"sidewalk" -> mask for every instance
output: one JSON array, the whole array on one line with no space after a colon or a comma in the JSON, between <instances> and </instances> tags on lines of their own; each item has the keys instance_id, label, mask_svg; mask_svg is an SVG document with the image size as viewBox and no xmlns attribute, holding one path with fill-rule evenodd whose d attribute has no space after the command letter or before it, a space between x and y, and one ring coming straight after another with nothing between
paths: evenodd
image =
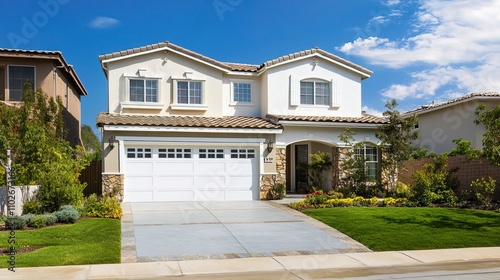
<instances>
[{"instance_id":1,"label":"sidewalk","mask_svg":"<svg viewBox=\"0 0 500 280\"><path fill-rule=\"evenodd\" d=\"M366 269L389 268L393 269L406 268L415 271L420 271L432 269L439 270L438 265L454 265L456 270L465 270L468 266L477 267L480 262L487 263L483 266L498 268L500 264L500 247L450 249L438 250L400 251L355 253L326 255L306 255L275 257L249 258L216 260L171 261L167 262L132 263L47 267L19 268L14 273L5 269L0 270L0 279L159 279L167 277L171 279L231 279L237 275L239 280L250 279L313 279L322 278L326 275L337 278L342 275L347 276L358 270L364 270L366 275Z\"/></svg>"}]
</instances>

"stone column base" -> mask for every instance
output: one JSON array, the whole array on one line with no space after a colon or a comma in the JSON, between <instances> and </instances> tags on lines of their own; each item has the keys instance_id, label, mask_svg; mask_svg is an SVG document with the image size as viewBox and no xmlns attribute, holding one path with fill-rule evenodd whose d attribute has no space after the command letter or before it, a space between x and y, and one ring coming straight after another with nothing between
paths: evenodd
<instances>
[{"instance_id":1,"label":"stone column base","mask_svg":"<svg viewBox=\"0 0 500 280\"><path fill-rule=\"evenodd\" d=\"M107 196L116 198L120 203L123 201L124 191L124 175L122 174L102 174L102 196Z\"/></svg>"}]
</instances>

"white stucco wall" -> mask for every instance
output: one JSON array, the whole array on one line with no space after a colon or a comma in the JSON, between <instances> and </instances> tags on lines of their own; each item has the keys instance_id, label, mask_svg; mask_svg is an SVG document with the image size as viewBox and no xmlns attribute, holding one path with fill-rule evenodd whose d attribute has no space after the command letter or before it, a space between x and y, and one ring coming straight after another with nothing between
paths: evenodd
<instances>
[{"instance_id":1,"label":"white stucco wall","mask_svg":"<svg viewBox=\"0 0 500 280\"><path fill-rule=\"evenodd\" d=\"M266 113L280 115L324 116L334 116L361 117L361 76L338 66L326 60L319 58L314 58L319 62L314 67L313 58L305 58L296 61L276 66L269 69L263 74L267 76L267 103L270 105ZM306 105L291 106L290 99L290 84L291 80L290 76L292 76L292 82L298 83L299 94L300 96L300 81L307 79L321 80L332 83L333 92L336 105L335 107L330 106Z\"/></svg>"},{"instance_id":2,"label":"white stucco wall","mask_svg":"<svg viewBox=\"0 0 500 280\"><path fill-rule=\"evenodd\" d=\"M496 103L484 101L472 100L470 101L418 115L419 119L419 127L420 141L421 145L427 147L429 150L438 154L445 152L449 152L457 146L451 141L460 138L471 141L473 148L482 149L482 139L485 129L483 125L476 125L474 122L476 119L475 111L478 105L482 103L490 107Z\"/></svg>"}]
</instances>

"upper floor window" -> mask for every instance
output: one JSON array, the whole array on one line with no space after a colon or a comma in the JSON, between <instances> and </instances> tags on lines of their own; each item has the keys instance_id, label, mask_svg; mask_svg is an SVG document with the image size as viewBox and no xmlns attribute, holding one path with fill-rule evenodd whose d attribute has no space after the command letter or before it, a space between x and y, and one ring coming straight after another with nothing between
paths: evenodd
<instances>
[{"instance_id":1,"label":"upper floor window","mask_svg":"<svg viewBox=\"0 0 500 280\"><path fill-rule=\"evenodd\" d=\"M375 181L379 178L378 173L378 161L379 155L377 146L363 145L355 149L355 159L362 159L364 162L365 173L369 181Z\"/></svg>"},{"instance_id":2,"label":"upper floor window","mask_svg":"<svg viewBox=\"0 0 500 280\"><path fill-rule=\"evenodd\" d=\"M250 83L238 82L234 82L233 85L232 101L235 102L243 102L248 103L252 102L251 93L252 88Z\"/></svg>"},{"instance_id":3,"label":"upper floor window","mask_svg":"<svg viewBox=\"0 0 500 280\"><path fill-rule=\"evenodd\" d=\"M9 97L9 101L22 101L22 96L24 85L27 81L31 83L31 89L34 90L35 88L35 67L31 66L8 66L8 81Z\"/></svg>"},{"instance_id":4,"label":"upper floor window","mask_svg":"<svg viewBox=\"0 0 500 280\"><path fill-rule=\"evenodd\" d=\"M300 84L300 104L313 105L330 105L330 99L331 87L330 83L326 82L312 81L302 81Z\"/></svg>"},{"instance_id":5,"label":"upper floor window","mask_svg":"<svg viewBox=\"0 0 500 280\"><path fill-rule=\"evenodd\" d=\"M177 103L182 104L203 104L203 87L201 81L177 81Z\"/></svg>"},{"instance_id":6,"label":"upper floor window","mask_svg":"<svg viewBox=\"0 0 500 280\"><path fill-rule=\"evenodd\" d=\"M129 79L129 101L136 102L158 102L158 81L150 79Z\"/></svg>"}]
</instances>

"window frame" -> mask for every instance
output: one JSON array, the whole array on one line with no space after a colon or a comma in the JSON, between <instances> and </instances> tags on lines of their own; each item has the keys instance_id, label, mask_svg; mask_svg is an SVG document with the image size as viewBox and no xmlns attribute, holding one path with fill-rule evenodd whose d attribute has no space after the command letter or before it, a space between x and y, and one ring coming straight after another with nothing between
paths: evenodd
<instances>
[{"instance_id":1,"label":"window frame","mask_svg":"<svg viewBox=\"0 0 500 280\"><path fill-rule=\"evenodd\" d=\"M174 83L174 94L173 103L177 105L184 106L201 106L205 105L206 102L205 97L205 81L201 80L193 80L177 79L173 81ZM199 103L190 103L190 99L191 83L200 83L201 90L200 95L201 102ZM179 103L179 82L181 82L188 83L187 94L187 98L188 102L186 103Z\"/></svg>"},{"instance_id":2,"label":"window frame","mask_svg":"<svg viewBox=\"0 0 500 280\"><path fill-rule=\"evenodd\" d=\"M128 102L138 104L159 104L160 102L160 78L153 78L145 77L147 78L139 77L128 77L127 80L127 91L125 100ZM143 81L143 101L131 100L131 89L132 91L131 82L134 81ZM147 101L147 82L149 81L155 81L156 83L156 101Z\"/></svg>"},{"instance_id":3,"label":"window frame","mask_svg":"<svg viewBox=\"0 0 500 280\"><path fill-rule=\"evenodd\" d=\"M8 94L5 95L4 101L9 102L22 102L22 92L24 88L24 82L21 89L21 100L10 100L11 97L10 72L11 67L20 67L33 68L33 77L32 90L34 91L36 88L36 66L32 65L27 65L9 64L11 65L7 65L6 74L7 78L6 81L6 85Z\"/></svg>"},{"instance_id":4,"label":"window frame","mask_svg":"<svg viewBox=\"0 0 500 280\"><path fill-rule=\"evenodd\" d=\"M209 160L220 160L225 158L225 153L224 149L214 148L197 148L198 155L198 159Z\"/></svg>"},{"instance_id":5,"label":"window frame","mask_svg":"<svg viewBox=\"0 0 500 280\"><path fill-rule=\"evenodd\" d=\"M230 105L235 106L235 105L252 106L254 105L254 84L252 80L231 79L230 82ZM249 99L249 101L237 101L235 98L235 91L236 87L234 86L237 84L246 84L250 86Z\"/></svg>"},{"instance_id":6,"label":"window frame","mask_svg":"<svg viewBox=\"0 0 500 280\"><path fill-rule=\"evenodd\" d=\"M333 86L331 81L329 81L318 79L305 79L300 81L299 90L299 104L302 106L323 106L328 107L331 105L332 101L332 86ZM313 87L312 88L313 92L312 93L312 104L310 103L303 103L303 84L307 84L305 83L312 83ZM317 84L324 84L328 85L328 88L327 93L328 93L326 102L321 104L318 104L317 100L321 97L326 97L324 96L318 96Z\"/></svg>"},{"instance_id":7,"label":"window frame","mask_svg":"<svg viewBox=\"0 0 500 280\"><path fill-rule=\"evenodd\" d=\"M150 147L127 147L125 151L125 157L128 159L148 159L148 160L153 158L153 149Z\"/></svg>"},{"instance_id":8,"label":"window frame","mask_svg":"<svg viewBox=\"0 0 500 280\"><path fill-rule=\"evenodd\" d=\"M356 160L362 155L357 152L363 150L362 156L363 156L365 172L368 180L376 182L380 179L380 165L379 161L380 157L380 150L378 146L373 144L367 143L363 143L358 146L354 148L354 156ZM368 149L375 152L374 154L366 152ZM375 174L373 176L370 172L370 170L374 170ZM375 168L368 168L374 164ZM371 160L368 160L368 157L371 157Z\"/></svg>"}]
</instances>

